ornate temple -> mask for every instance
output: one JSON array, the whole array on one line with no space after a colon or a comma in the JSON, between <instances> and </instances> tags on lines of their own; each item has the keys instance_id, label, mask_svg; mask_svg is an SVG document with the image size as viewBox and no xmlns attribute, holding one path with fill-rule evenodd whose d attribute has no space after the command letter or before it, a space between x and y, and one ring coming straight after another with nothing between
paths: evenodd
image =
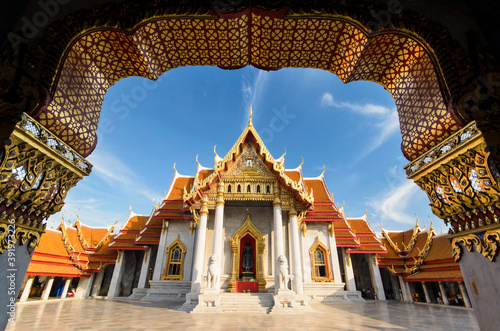
<instances>
[{"instance_id":1,"label":"ornate temple","mask_svg":"<svg viewBox=\"0 0 500 331\"><path fill-rule=\"evenodd\" d=\"M1 37L0 140L0 246L0 285L14 288L0 298L0 329L15 315L15 302L21 289L30 284L29 277L55 277L27 273L33 255L45 236L56 236L46 226L45 219L61 210L68 191L93 169L87 158L97 145L97 130L104 95L115 82L126 77L140 76L155 80L168 70L184 66L208 65L230 70L250 65L269 71L284 68L311 68L327 70L346 83L361 80L375 81L390 92L396 104L402 139L401 151L410 163L405 167L408 178L427 193L433 213L443 221L449 230L446 240L423 229L401 234L388 232L381 240L387 251L385 262L382 252L377 255L383 268L399 278L409 291L432 291L435 286L416 286L424 281L462 279L447 262L452 258L459 263L480 329L498 329L500 319L496 302L500 294L498 255L500 251L500 90L500 50L497 25L500 3L491 1L481 6L475 2L431 1L296 1L160 1L102 0L92 3L73 1L11 1L5 9ZM182 274L164 282L186 282L184 291L190 299L206 289L205 263L211 255L211 291L239 288L238 266L227 267L241 257L232 257L231 238L247 219L263 235L265 246L255 239L253 268L245 257L246 272L269 292L276 288L275 260L279 258L293 277L298 255L304 271L300 282L294 276L287 288L298 296L311 290L311 284L340 284L331 242L335 237L341 276L347 291L350 279L343 252L350 256L356 282L362 273L356 271L356 256L369 265L370 250L346 218L346 230L339 236L336 217L341 209L328 204L327 193L322 199L306 179L285 171L283 161L273 159L256 145L255 151L275 180L244 183L222 178L244 150L234 151L232 159L216 161L213 170L200 169L193 179L176 175L177 180L186 182L179 191L174 184L170 193L177 191L175 203L162 204L144 223L128 226L113 245L118 253L117 266L132 253L151 262L152 277L145 295L169 292L155 285L164 274L155 266L173 242L169 235L177 232L181 262L171 269ZM258 211L267 200L281 211L281 233L273 205L271 232L260 224ZM325 265L313 268L307 246L311 237L318 238L318 247L325 255ZM113 271L108 292L120 295L126 279ZM134 275L131 289L147 289L147 273L139 272L137 287ZM234 216L230 210L247 201L249 212ZM190 238L174 228L180 224L189 223ZM314 234L315 227L329 227L329 237ZM300 223L299 245L289 221ZM266 197L253 200L234 200L237 195ZM433 245L447 248L449 256L440 256ZM313 281L312 270L323 279L333 278L333 282ZM197 239L205 229L204 252ZM9 280L11 263L15 263L15 275ZM283 243L275 247L277 231ZM80 280L100 273L89 271ZM221 246L212 245L214 234ZM239 182L242 192L233 191ZM240 224L235 230L227 224ZM79 271L91 270L74 265ZM61 250L55 256L65 256Z\"/></svg>"},{"instance_id":2,"label":"ornate temple","mask_svg":"<svg viewBox=\"0 0 500 331\"><path fill-rule=\"evenodd\" d=\"M77 297L87 298L91 296L124 297L145 300L184 300L183 310L198 312L231 310L238 305L251 311L276 312L299 309L307 310L310 300L355 302L367 299L439 302L449 304L448 293L457 293L463 305L470 307L459 266L452 257L450 242L444 235L438 236L432 227L425 229L416 224L414 229L401 232L382 231L382 238L377 237L366 216L347 219L342 208L336 205L322 175L312 178L303 177L302 167L285 169L285 154L276 159L270 154L252 124L250 115L249 123L224 159L216 154L213 169L198 165L195 176L180 175L176 170L171 185L162 202L155 206L149 216L137 215L131 211L127 221L115 236L112 228L89 228L78 221L66 225L64 221L54 231L49 229L36 249L25 280L27 290L23 291L20 301L33 297L64 296L74 288ZM236 304L234 300L235 293L260 293L260 303L252 302L247 295Z\"/></svg>"}]
</instances>

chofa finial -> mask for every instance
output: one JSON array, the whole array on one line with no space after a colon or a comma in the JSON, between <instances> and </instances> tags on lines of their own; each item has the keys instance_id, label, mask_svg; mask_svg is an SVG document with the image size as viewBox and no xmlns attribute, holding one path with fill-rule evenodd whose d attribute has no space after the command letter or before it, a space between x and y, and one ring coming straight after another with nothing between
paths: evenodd
<instances>
[{"instance_id":1,"label":"chofa finial","mask_svg":"<svg viewBox=\"0 0 500 331\"><path fill-rule=\"evenodd\" d=\"M252 126L252 105L250 105L249 115L249 119L248 126Z\"/></svg>"}]
</instances>

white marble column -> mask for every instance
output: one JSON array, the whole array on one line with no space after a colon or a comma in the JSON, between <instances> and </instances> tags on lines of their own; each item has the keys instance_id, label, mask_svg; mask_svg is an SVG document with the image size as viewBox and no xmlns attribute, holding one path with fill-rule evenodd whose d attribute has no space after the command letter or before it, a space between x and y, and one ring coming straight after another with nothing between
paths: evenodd
<instances>
[{"instance_id":1,"label":"white marble column","mask_svg":"<svg viewBox=\"0 0 500 331\"><path fill-rule=\"evenodd\" d=\"M408 296L409 302L413 302L414 301L413 298L412 293L413 293L411 288L413 287L414 290L414 285L409 282L404 282L405 287L406 285L406 290L408 294Z\"/></svg>"},{"instance_id":2,"label":"white marble column","mask_svg":"<svg viewBox=\"0 0 500 331\"><path fill-rule=\"evenodd\" d=\"M356 287L354 275L352 266L352 262L349 254L345 252L345 248L342 248L342 252L344 267L345 277L346 287L348 291L357 291Z\"/></svg>"},{"instance_id":3,"label":"white marble column","mask_svg":"<svg viewBox=\"0 0 500 331\"><path fill-rule=\"evenodd\" d=\"M167 235L168 231L169 221L167 220L163 220L162 225L162 229L159 243L157 253L155 264L155 268L154 268L152 280L156 281L160 281L163 271L164 264L166 261Z\"/></svg>"},{"instance_id":4,"label":"white marble column","mask_svg":"<svg viewBox=\"0 0 500 331\"><path fill-rule=\"evenodd\" d=\"M152 247L150 246L144 253L144 257L142 262L140 275L138 283L137 288L146 288L148 283L149 268L151 259L152 251Z\"/></svg>"},{"instance_id":5,"label":"white marble column","mask_svg":"<svg viewBox=\"0 0 500 331\"><path fill-rule=\"evenodd\" d=\"M411 302L411 295L409 295L407 287L402 277L403 276L398 276L398 278L400 286L401 291L403 296L403 300L406 302Z\"/></svg>"},{"instance_id":6,"label":"white marble column","mask_svg":"<svg viewBox=\"0 0 500 331\"><path fill-rule=\"evenodd\" d=\"M217 186L217 196L215 212L214 221L214 235L213 240L212 255L215 255L217 258L217 268L219 275L215 289L218 291L220 288L220 278L222 274L222 258L223 260L222 252L224 243L223 239L223 235L224 205L224 199L223 195L224 189L224 182L219 182Z\"/></svg>"},{"instance_id":7,"label":"white marble column","mask_svg":"<svg viewBox=\"0 0 500 331\"><path fill-rule=\"evenodd\" d=\"M443 302L445 305L449 305L450 304L448 300L447 293L445 287L442 282L438 282L441 294L441 299L442 297Z\"/></svg>"},{"instance_id":8,"label":"white marble column","mask_svg":"<svg viewBox=\"0 0 500 331\"><path fill-rule=\"evenodd\" d=\"M426 282L422 282L422 286L424 291L425 297L427 303L432 303L431 297L429 292L428 287Z\"/></svg>"},{"instance_id":9,"label":"white marble column","mask_svg":"<svg viewBox=\"0 0 500 331\"><path fill-rule=\"evenodd\" d=\"M90 277L86 278L80 278L77 289L76 289L75 293L75 297L84 298L88 298L90 294L91 288L92 290L92 284L96 273L92 273Z\"/></svg>"},{"instance_id":10,"label":"white marble column","mask_svg":"<svg viewBox=\"0 0 500 331\"><path fill-rule=\"evenodd\" d=\"M35 276L29 276L28 280L26 282L21 296L19 300L19 302L26 302L29 297L34 280Z\"/></svg>"},{"instance_id":11,"label":"white marble column","mask_svg":"<svg viewBox=\"0 0 500 331\"><path fill-rule=\"evenodd\" d=\"M73 278L67 278L65 282L65 283L62 294L61 293L61 297L62 299L66 299L67 295L72 279Z\"/></svg>"},{"instance_id":12,"label":"white marble column","mask_svg":"<svg viewBox=\"0 0 500 331\"><path fill-rule=\"evenodd\" d=\"M108 293L107 297L111 298L119 296L121 281L123 274L125 270L126 260L125 253L127 252L119 250L118 253L117 259L110 284Z\"/></svg>"},{"instance_id":13,"label":"white marble column","mask_svg":"<svg viewBox=\"0 0 500 331\"><path fill-rule=\"evenodd\" d=\"M459 286L463 299L466 308L472 308L472 306L469 299L468 294L465 287L463 282L459 282Z\"/></svg>"},{"instance_id":14,"label":"white marble column","mask_svg":"<svg viewBox=\"0 0 500 331\"><path fill-rule=\"evenodd\" d=\"M378 263L376 259L376 255L374 254L369 254L369 266L370 274L372 285L376 293L378 301L379 300L386 300L384 289L381 277L380 270L378 266Z\"/></svg>"},{"instance_id":15,"label":"white marble column","mask_svg":"<svg viewBox=\"0 0 500 331\"><path fill-rule=\"evenodd\" d=\"M284 241L283 234L282 213L280 196L279 191L279 187L276 183L274 190L275 196L273 204L274 236L274 242L275 264L274 268L275 280L275 292L277 293L279 289L279 257L283 255L284 257Z\"/></svg>"},{"instance_id":16,"label":"white marble column","mask_svg":"<svg viewBox=\"0 0 500 331\"><path fill-rule=\"evenodd\" d=\"M330 251L334 279L334 283L338 284L342 284L342 280L340 266L335 237L333 230L334 225L332 221L328 226L332 226L332 230L329 235Z\"/></svg>"},{"instance_id":17,"label":"white marble column","mask_svg":"<svg viewBox=\"0 0 500 331\"><path fill-rule=\"evenodd\" d=\"M203 197L202 201L202 205L200 210L199 223L196 229L196 240L195 242L194 253L192 274L192 278L191 293L200 293L202 286L202 277L204 269L204 265L203 264L205 256L204 257L206 238L207 224L209 211L208 210L208 201L207 197Z\"/></svg>"},{"instance_id":18,"label":"white marble column","mask_svg":"<svg viewBox=\"0 0 500 331\"><path fill-rule=\"evenodd\" d=\"M303 294L302 264L300 254L300 246L298 225L297 214L293 202L290 204L289 218L291 238L292 259L293 273L293 290L298 294Z\"/></svg>"},{"instance_id":19,"label":"white marble column","mask_svg":"<svg viewBox=\"0 0 500 331\"><path fill-rule=\"evenodd\" d=\"M94 297L99 296L99 292L101 287L104 276L104 273L105 269L104 269L97 273L97 274L94 278L94 282L92 286L91 297Z\"/></svg>"},{"instance_id":20,"label":"white marble column","mask_svg":"<svg viewBox=\"0 0 500 331\"><path fill-rule=\"evenodd\" d=\"M42 295L42 300L48 300L53 284L55 277L52 276L48 278Z\"/></svg>"}]
</instances>

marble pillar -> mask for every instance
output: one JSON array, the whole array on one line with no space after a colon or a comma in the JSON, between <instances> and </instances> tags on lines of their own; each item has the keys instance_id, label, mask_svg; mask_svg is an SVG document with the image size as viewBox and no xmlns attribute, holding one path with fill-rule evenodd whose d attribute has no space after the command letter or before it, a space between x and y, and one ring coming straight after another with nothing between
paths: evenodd
<instances>
[{"instance_id":1,"label":"marble pillar","mask_svg":"<svg viewBox=\"0 0 500 331\"><path fill-rule=\"evenodd\" d=\"M118 253L117 259L110 284L108 293L107 297L112 298L120 296L120 287L123 274L125 270L126 260L126 251L119 250Z\"/></svg>"},{"instance_id":2,"label":"marble pillar","mask_svg":"<svg viewBox=\"0 0 500 331\"><path fill-rule=\"evenodd\" d=\"M428 291L428 287L426 282L422 282L423 292L424 290L425 298L427 303L432 303L432 301L429 290Z\"/></svg>"},{"instance_id":3,"label":"marble pillar","mask_svg":"<svg viewBox=\"0 0 500 331\"><path fill-rule=\"evenodd\" d=\"M160 281L163 271L164 265L166 261L167 236L169 221L167 220L163 220L162 225L162 229L159 243L157 253L153 275L152 280L156 281Z\"/></svg>"},{"instance_id":4,"label":"marble pillar","mask_svg":"<svg viewBox=\"0 0 500 331\"><path fill-rule=\"evenodd\" d=\"M94 281L92 287L91 293L91 297L94 297L99 296L100 288L101 288L104 276L104 273L105 269L104 269L99 272L98 272L94 278Z\"/></svg>"},{"instance_id":5,"label":"marble pillar","mask_svg":"<svg viewBox=\"0 0 500 331\"><path fill-rule=\"evenodd\" d=\"M52 276L48 278L42 295L42 300L48 300L49 296L50 296L50 292L51 292L55 277Z\"/></svg>"},{"instance_id":6,"label":"marble pillar","mask_svg":"<svg viewBox=\"0 0 500 331\"><path fill-rule=\"evenodd\" d=\"M378 266L378 263L376 259L376 255L374 254L370 254L368 260L370 261L369 264L369 268L371 280L372 285L375 291L378 300L386 300L384 289L381 277L380 270Z\"/></svg>"},{"instance_id":7,"label":"marble pillar","mask_svg":"<svg viewBox=\"0 0 500 331\"><path fill-rule=\"evenodd\" d=\"M289 213L289 217L291 240L292 257L293 277L293 290L298 294L303 294L302 264L301 262L300 249L299 232L298 227L297 212L294 207L292 202Z\"/></svg>"},{"instance_id":8,"label":"marble pillar","mask_svg":"<svg viewBox=\"0 0 500 331\"><path fill-rule=\"evenodd\" d=\"M21 296L19 300L19 302L26 302L29 297L34 280L35 276L29 276L28 280L27 280L25 285Z\"/></svg>"},{"instance_id":9,"label":"marble pillar","mask_svg":"<svg viewBox=\"0 0 500 331\"><path fill-rule=\"evenodd\" d=\"M213 240L212 255L215 255L217 258L216 265L217 263L217 269L219 276L215 285L215 288L218 292L220 289L220 279L222 272L222 261L223 257L222 254L224 242L223 238L223 234L224 228L223 229L224 209L224 200L223 196L224 188L224 182L219 182L217 186L217 196L215 212L214 221L214 235Z\"/></svg>"},{"instance_id":10,"label":"marble pillar","mask_svg":"<svg viewBox=\"0 0 500 331\"><path fill-rule=\"evenodd\" d=\"M464 303L465 307L470 308L472 308L471 302L470 302L467 291L466 290L465 286L463 282L459 282L459 286Z\"/></svg>"},{"instance_id":11,"label":"marble pillar","mask_svg":"<svg viewBox=\"0 0 500 331\"><path fill-rule=\"evenodd\" d=\"M342 248L342 252L344 267L345 277L346 287L348 291L357 291L356 287L353 269L352 266L352 262L349 254L345 252L345 248Z\"/></svg>"},{"instance_id":12,"label":"marble pillar","mask_svg":"<svg viewBox=\"0 0 500 331\"><path fill-rule=\"evenodd\" d=\"M398 276L398 278L402 294L404 302L412 302L412 299L407 287L402 277L403 276Z\"/></svg>"},{"instance_id":13,"label":"marble pillar","mask_svg":"<svg viewBox=\"0 0 500 331\"><path fill-rule=\"evenodd\" d=\"M65 282L65 283L62 294L61 293L61 297L62 299L66 299L67 295L72 279L73 278L67 278Z\"/></svg>"},{"instance_id":14,"label":"marble pillar","mask_svg":"<svg viewBox=\"0 0 500 331\"><path fill-rule=\"evenodd\" d=\"M337 248L335 236L332 228L332 231L330 235L329 234L330 252L334 279L334 283L339 284L343 283L342 282L341 272ZM333 227L334 226L333 221L329 226Z\"/></svg>"},{"instance_id":15,"label":"marble pillar","mask_svg":"<svg viewBox=\"0 0 500 331\"><path fill-rule=\"evenodd\" d=\"M196 230L196 238L194 250L194 254L192 276L191 293L199 293L202 288L202 277L204 269L204 265L203 264L205 256L204 257L206 239L207 223L209 211L207 206L208 202L207 196L202 199L202 205L200 210L199 223Z\"/></svg>"},{"instance_id":16,"label":"marble pillar","mask_svg":"<svg viewBox=\"0 0 500 331\"><path fill-rule=\"evenodd\" d=\"M90 277L86 278L80 278L77 289L76 289L75 293L75 297L84 298L88 298L90 294L91 288L92 290L92 284L96 273L92 273Z\"/></svg>"},{"instance_id":17,"label":"marble pillar","mask_svg":"<svg viewBox=\"0 0 500 331\"><path fill-rule=\"evenodd\" d=\"M441 294L441 299L442 297L443 302L445 305L449 305L450 304L448 300L447 293L444 284L442 282L438 282Z\"/></svg>"},{"instance_id":18,"label":"marble pillar","mask_svg":"<svg viewBox=\"0 0 500 331\"><path fill-rule=\"evenodd\" d=\"M151 246L145 251L141 267L141 269L138 283L137 288L146 288L148 284L149 278L148 276L149 274L150 263L152 254L152 248Z\"/></svg>"},{"instance_id":19,"label":"marble pillar","mask_svg":"<svg viewBox=\"0 0 500 331\"><path fill-rule=\"evenodd\" d=\"M279 257L283 255L284 257L284 244L283 231L282 216L281 201L279 197L279 188L276 184L275 189L275 199L273 203L274 237L274 256L275 266L274 270L275 278L275 292L277 293L279 289L279 280L280 274L279 270L280 266Z\"/></svg>"}]
</instances>

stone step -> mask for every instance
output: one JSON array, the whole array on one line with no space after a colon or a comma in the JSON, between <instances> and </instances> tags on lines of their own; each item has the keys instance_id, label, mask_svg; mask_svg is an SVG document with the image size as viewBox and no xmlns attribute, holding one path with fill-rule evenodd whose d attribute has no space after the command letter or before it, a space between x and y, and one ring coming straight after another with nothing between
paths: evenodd
<instances>
[{"instance_id":1,"label":"stone step","mask_svg":"<svg viewBox=\"0 0 500 331\"><path fill-rule=\"evenodd\" d=\"M273 299L272 294L262 293L223 293L221 299L221 308L224 313L233 313L256 314L268 314L271 310L274 303Z\"/></svg>"}]
</instances>

